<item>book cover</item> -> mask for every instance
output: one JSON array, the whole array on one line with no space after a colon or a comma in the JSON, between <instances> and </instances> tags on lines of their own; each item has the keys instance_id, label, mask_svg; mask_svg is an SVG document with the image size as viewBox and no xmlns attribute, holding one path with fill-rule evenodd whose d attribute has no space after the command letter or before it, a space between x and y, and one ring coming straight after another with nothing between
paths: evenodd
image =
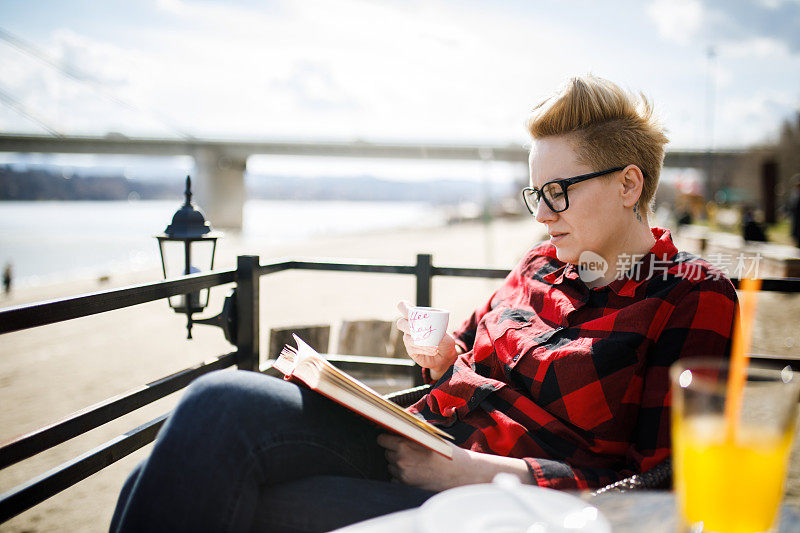
<instances>
[{"instance_id":1,"label":"book cover","mask_svg":"<svg viewBox=\"0 0 800 533\"><path fill-rule=\"evenodd\" d=\"M366 418L390 430L410 439L452 460L452 446L448 441L453 437L438 428L412 415L399 406L388 400L366 385L333 365L296 335L293 335L298 347L286 346L273 364L274 368L284 374L284 378L296 380Z\"/></svg>"}]
</instances>

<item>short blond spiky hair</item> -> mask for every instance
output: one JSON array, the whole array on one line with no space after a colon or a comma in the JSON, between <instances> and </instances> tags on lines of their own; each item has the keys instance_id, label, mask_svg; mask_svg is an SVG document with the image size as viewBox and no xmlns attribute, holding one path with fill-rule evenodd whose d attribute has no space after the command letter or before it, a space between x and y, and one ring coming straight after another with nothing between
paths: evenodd
<instances>
[{"instance_id":1,"label":"short blond spiky hair","mask_svg":"<svg viewBox=\"0 0 800 533\"><path fill-rule=\"evenodd\" d=\"M638 203L643 212L648 212L656 191L665 153L664 146L669 141L662 127L654 117L652 105L643 94L637 96L625 91L610 81L592 75L570 79L561 90L535 107L527 122L527 128L534 139L552 136L569 136L574 141L579 162L598 170L634 164L642 170L644 177L644 186Z\"/></svg>"}]
</instances>

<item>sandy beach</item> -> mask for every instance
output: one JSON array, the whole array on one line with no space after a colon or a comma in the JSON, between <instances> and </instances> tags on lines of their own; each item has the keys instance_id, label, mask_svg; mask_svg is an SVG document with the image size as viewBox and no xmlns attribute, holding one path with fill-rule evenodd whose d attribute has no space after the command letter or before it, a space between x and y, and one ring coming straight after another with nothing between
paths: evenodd
<instances>
[{"instance_id":1,"label":"sandy beach","mask_svg":"<svg viewBox=\"0 0 800 533\"><path fill-rule=\"evenodd\" d=\"M217 328L196 326L193 340L186 340L185 317L176 316L163 301L6 335L0 340L0 442L40 427L77 410L232 349ZM510 268L530 246L544 237L542 228L528 218L494 221L490 226L468 223L433 229L400 230L318 239L295 245L258 249L242 249L234 237L220 242L218 268L233 267L237 253L259 254L262 263L284 257L326 257L340 259L372 259L413 265L417 253L432 253L435 265ZM341 320L374 318L388 320L396 318L395 302L414 298L414 278L396 275L344 273L285 272L261 277L262 360L267 356L269 328L314 324L332 324L332 347ZM0 531L106 531L117 496L128 471L149 452L148 446L2 525ZM17 465L0 472L0 493L171 409L180 392ZM753 352L794 355L800 342L792 317L799 316L800 302L796 296L761 295ZM501 280L434 279L432 304L450 309L453 323L461 323ZM19 291L0 303L4 307L160 279L160 271L152 270L112 277L107 284L86 280ZM795 449L787 500L800 503L800 470ZM218 313L228 288L213 289L208 316Z\"/></svg>"}]
</instances>

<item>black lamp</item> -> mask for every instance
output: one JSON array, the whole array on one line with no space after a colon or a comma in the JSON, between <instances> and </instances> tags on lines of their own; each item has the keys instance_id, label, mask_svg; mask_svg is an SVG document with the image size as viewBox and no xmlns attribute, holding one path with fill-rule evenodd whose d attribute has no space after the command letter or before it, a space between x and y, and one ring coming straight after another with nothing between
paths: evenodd
<instances>
[{"instance_id":1,"label":"black lamp","mask_svg":"<svg viewBox=\"0 0 800 533\"><path fill-rule=\"evenodd\" d=\"M161 257L164 278L173 278L213 269L213 265L217 239L221 236L221 233L212 231L211 226L202 213L191 201L191 179L187 175L185 195L185 203L175 213L172 220L163 234L157 235ZM188 338L192 338L191 334L192 324L192 314L202 312L208 304L210 289L205 289L189 294L169 297L169 305L177 313L185 313L187 317Z\"/></svg>"}]
</instances>

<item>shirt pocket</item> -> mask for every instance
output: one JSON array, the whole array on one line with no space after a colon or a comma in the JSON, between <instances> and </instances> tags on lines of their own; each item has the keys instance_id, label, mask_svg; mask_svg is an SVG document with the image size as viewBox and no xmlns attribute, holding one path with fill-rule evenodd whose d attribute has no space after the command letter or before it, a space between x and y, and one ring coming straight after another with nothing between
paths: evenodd
<instances>
[{"instance_id":1,"label":"shirt pocket","mask_svg":"<svg viewBox=\"0 0 800 533\"><path fill-rule=\"evenodd\" d=\"M562 328L553 328L545 324L541 320L532 310L504 307L493 311L492 319L485 321L484 325L498 362L503 370L507 370L513 368L527 351L538 344L546 342L554 333Z\"/></svg>"},{"instance_id":2,"label":"shirt pocket","mask_svg":"<svg viewBox=\"0 0 800 533\"><path fill-rule=\"evenodd\" d=\"M504 330L501 337L496 345L501 347L498 357L503 365L507 375L517 367L519 363L525 361L538 364L542 362L541 358L548 359L548 344L560 335L564 328L560 327L541 330L530 325L524 326L510 327Z\"/></svg>"}]
</instances>

